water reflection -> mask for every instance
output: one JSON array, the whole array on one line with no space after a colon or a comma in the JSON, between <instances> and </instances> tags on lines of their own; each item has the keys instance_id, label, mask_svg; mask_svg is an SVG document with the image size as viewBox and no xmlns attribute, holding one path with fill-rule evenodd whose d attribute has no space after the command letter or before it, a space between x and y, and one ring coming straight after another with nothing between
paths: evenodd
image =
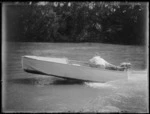
<instances>
[{"instance_id":1,"label":"water reflection","mask_svg":"<svg viewBox=\"0 0 150 114\"><path fill-rule=\"evenodd\" d=\"M8 82L11 83L20 84L35 85L75 85L73 84L81 85L85 83L83 81L75 80L64 79L56 78L51 79L53 78L18 78L16 79L9 79Z\"/></svg>"}]
</instances>

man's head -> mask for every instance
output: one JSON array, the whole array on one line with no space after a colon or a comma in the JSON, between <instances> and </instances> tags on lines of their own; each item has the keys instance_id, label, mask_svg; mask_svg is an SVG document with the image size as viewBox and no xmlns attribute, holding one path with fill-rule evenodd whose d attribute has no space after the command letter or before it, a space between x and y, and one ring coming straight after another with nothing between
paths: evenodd
<instances>
[{"instance_id":1,"label":"man's head","mask_svg":"<svg viewBox=\"0 0 150 114\"><path fill-rule=\"evenodd\" d=\"M97 52L96 51L95 56L99 56L100 58L100 54Z\"/></svg>"}]
</instances>

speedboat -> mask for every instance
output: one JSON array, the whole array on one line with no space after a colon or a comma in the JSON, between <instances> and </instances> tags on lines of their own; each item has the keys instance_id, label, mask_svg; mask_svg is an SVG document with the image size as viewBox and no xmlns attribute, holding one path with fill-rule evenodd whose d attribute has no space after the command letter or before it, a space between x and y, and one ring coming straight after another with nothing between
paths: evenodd
<instances>
[{"instance_id":1,"label":"speedboat","mask_svg":"<svg viewBox=\"0 0 150 114\"><path fill-rule=\"evenodd\" d=\"M87 62L74 60L70 60L66 58L50 57L33 56L25 55L27 56L22 56L22 69L27 72L30 73L38 74L42 75L53 76L61 78L77 80L85 81L98 82L104 83L110 81L123 79L127 79L128 78L127 73L128 75L128 71L120 71L104 69L90 67Z\"/></svg>"}]
</instances>

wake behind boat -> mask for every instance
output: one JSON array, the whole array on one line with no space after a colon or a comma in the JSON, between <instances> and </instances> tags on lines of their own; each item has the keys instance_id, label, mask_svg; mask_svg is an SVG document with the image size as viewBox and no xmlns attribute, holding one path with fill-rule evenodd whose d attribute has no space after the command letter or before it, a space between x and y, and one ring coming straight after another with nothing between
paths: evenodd
<instances>
[{"instance_id":1,"label":"wake behind boat","mask_svg":"<svg viewBox=\"0 0 150 114\"><path fill-rule=\"evenodd\" d=\"M49 76L53 76L62 78L78 80L86 81L101 82L103 83L104 82L116 80L121 79L127 79L127 71L119 71L103 69L95 68L91 67L85 62L73 60L69 60L66 58L45 57L36 56L23 56L22 59L22 67L24 70L25 71L31 73L40 74Z\"/></svg>"}]
</instances>

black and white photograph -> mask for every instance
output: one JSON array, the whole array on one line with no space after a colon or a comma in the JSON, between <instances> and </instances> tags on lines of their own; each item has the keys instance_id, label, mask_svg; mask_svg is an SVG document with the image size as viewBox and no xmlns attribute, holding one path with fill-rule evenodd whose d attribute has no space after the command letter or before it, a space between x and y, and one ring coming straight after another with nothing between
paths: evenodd
<instances>
[{"instance_id":1,"label":"black and white photograph","mask_svg":"<svg viewBox=\"0 0 150 114\"><path fill-rule=\"evenodd\" d=\"M149 2L141 2L137 1L133 2L127 1L122 2L120 1L77 1L35 1L19 2L2 2L2 37L1 41L2 53L2 72L1 74L2 78L1 82L2 88L2 112L7 113L88 113L149 113L149 31Z\"/></svg>"}]
</instances>

